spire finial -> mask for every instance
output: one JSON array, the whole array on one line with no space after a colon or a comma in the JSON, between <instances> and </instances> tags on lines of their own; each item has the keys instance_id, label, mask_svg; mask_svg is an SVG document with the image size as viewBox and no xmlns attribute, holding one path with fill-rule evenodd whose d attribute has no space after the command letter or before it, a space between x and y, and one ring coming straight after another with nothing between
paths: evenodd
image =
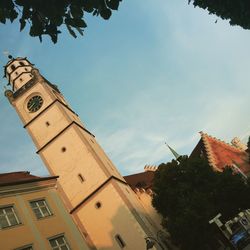
<instances>
[{"instance_id":1,"label":"spire finial","mask_svg":"<svg viewBox=\"0 0 250 250\"><path fill-rule=\"evenodd\" d=\"M181 155L180 155L172 148L165 142L165 144L169 149L172 153L178 162L179 158L180 160Z\"/></svg>"}]
</instances>

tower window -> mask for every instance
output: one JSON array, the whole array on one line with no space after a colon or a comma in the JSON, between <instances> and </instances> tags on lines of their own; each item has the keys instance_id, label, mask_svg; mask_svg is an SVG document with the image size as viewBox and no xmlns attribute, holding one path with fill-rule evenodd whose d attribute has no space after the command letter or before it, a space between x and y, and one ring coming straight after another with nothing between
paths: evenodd
<instances>
[{"instance_id":1,"label":"tower window","mask_svg":"<svg viewBox=\"0 0 250 250\"><path fill-rule=\"evenodd\" d=\"M12 64L11 67L12 71L14 71L16 67L14 67L16 66Z\"/></svg>"},{"instance_id":2,"label":"tower window","mask_svg":"<svg viewBox=\"0 0 250 250\"><path fill-rule=\"evenodd\" d=\"M97 209L101 208L102 205L101 202L97 201L99 202L96 202L95 206Z\"/></svg>"},{"instance_id":3,"label":"tower window","mask_svg":"<svg viewBox=\"0 0 250 250\"><path fill-rule=\"evenodd\" d=\"M20 82L23 82L23 80L24 79L20 78Z\"/></svg>"},{"instance_id":4,"label":"tower window","mask_svg":"<svg viewBox=\"0 0 250 250\"><path fill-rule=\"evenodd\" d=\"M83 177L79 172L78 177L81 183L85 181L84 177Z\"/></svg>"},{"instance_id":5,"label":"tower window","mask_svg":"<svg viewBox=\"0 0 250 250\"><path fill-rule=\"evenodd\" d=\"M26 65L21 61L18 63L22 66Z\"/></svg>"},{"instance_id":6,"label":"tower window","mask_svg":"<svg viewBox=\"0 0 250 250\"><path fill-rule=\"evenodd\" d=\"M25 71L28 71L27 67L26 69L25 67Z\"/></svg>"},{"instance_id":7,"label":"tower window","mask_svg":"<svg viewBox=\"0 0 250 250\"><path fill-rule=\"evenodd\" d=\"M122 248L123 248L127 245L125 243L119 234L117 234L116 233L115 238L117 242L121 249Z\"/></svg>"},{"instance_id":8,"label":"tower window","mask_svg":"<svg viewBox=\"0 0 250 250\"><path fill-rule=\"evenodd\" d=\"M62 152L66 152L66 147L62 147L61 150Z\"/></svg>"},{"instance_id":9,"label":"tower window","mask_svg":"<svg viewBox=\"0 0 250 250\"><path fill-rule=\"evenodd\" d=\"M47 127L51 125L50 124L47 120L46 122L46 125Z\"/></svg>"},{"instance_id":10,"label":"tower window","mask_svg":"<svg viewBox=\"0 0 250 250\"><path fill-rule=\"evenodd\" d=\"M15 72L16 75L18 75L18 72Z\"/></svg>"}]
</instances>

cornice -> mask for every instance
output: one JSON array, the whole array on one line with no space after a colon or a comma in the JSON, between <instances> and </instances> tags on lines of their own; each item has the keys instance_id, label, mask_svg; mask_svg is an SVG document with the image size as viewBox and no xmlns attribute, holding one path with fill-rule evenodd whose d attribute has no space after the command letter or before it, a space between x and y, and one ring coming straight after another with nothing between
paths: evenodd
<instances>
[{"instance_id":1,"label":"cornice","mask_svg":"<svg viewBox=\"0 0 250 250\"><path fill-rule=\"evenodd\" d=\"M12 196L16 195L20 195L33 192L44 191L52 188L56 188L56 179L48 179L50 180L43 181L39 181L27 183L10 185L6 186L1 186L0 189L0 198Z\"/></svg>"}]
</instances>

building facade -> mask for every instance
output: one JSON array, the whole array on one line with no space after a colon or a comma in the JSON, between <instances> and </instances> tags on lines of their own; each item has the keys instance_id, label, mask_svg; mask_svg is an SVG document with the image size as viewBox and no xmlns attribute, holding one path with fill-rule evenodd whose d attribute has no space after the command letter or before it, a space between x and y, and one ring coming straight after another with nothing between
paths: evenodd
<instances>
[{"instance_id":1,"label":"building facade","mask_svg":"<svg viewBox=\"0 0 250 250\"><path fill-rule=\"evenodd\" d=\"M84 250L89 250L84 238L68 213L56 189L57 176L43 178L31 175L29 172L15 172L13 173L0 174L0 241L2 250L28 250L63 249L67 250L71 249Z\"/></svg>"},{"instance_id":2,"label":"building facade","mask_svg":"<svg viewBox=\"0 0 250 250\"><path fill-rule=\"evenodd\" d=\"M12 88L11 90L6 90L5 94L15 109L36 147L39 155L52 176L56 175L60 176L58 183L58 191L63 200L68 212L71 216L84 236L88 245L92 249L145 249L145 237L156 237L158 230L148 219L144 208L119 172L97 142L94 135L86 128L77 115L66 101L57 87L44 78L34 66L25 58L16 58L9 61L5 67L5 74Z\"/></svg>"}]
</instances>

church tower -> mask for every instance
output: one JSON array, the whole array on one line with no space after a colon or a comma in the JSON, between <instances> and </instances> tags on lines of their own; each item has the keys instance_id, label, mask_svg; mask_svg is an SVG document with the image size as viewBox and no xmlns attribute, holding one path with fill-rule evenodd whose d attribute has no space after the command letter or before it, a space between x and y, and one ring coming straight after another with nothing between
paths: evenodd
<instances>
[{"instance_id":1,"label":"church tower","mask_svg":"<svg viewBox=\"0 0 250 250\"><path fill-rule=\"evenodd\" d=\"M37 152L43 161L51 175L59 175L58 190L69 212L82 233L85 237L91 249L114 250L122 249L137 250L142 250L146 249L145 237L155 237L157 233L145 214L137 198L124 179L96 141L94 136L84 125L64 98L58 87L44 78L34 66L25 58L12 58L5 67L5 74L11 86L11 90L6 90L5 94L15 109L37 148Z\"/></svg>"}]
</instances>

